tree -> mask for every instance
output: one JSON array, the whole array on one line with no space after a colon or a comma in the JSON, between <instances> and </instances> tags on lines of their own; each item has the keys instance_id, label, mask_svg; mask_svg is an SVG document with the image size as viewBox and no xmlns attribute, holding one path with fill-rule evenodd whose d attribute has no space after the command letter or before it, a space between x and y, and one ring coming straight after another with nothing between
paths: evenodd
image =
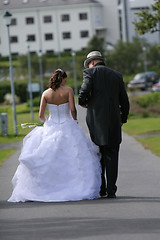
<instances>
[{"instance_id":1,"label":"tree","mask_svg":"<svg viewBox=\"0 0 160 240\"><path fill-rule=\"evenodd\" d=\"M148 10L140 10L142 11L138 13L134 13L139 17L139 21L137 22L133 22L133 25L134 23L136 29L140 35L145 34L147 32L153 33L159 31L160 31L160 2L159 0L155 0L155 2L152 6L151 4L152 13Z\"/></svg>"},{"instance_id":2,"label":"tree","mask_svg":"<svg viewBox=\"0 0 160 240\"><path fill-rule=\"evenodd\" d=\"M113 68L123 73L124 74L132 74L140 70L142 64L141 63L142 48L140 40L137 38L133 38L132 42L128 42L118 41L113 52L109 53L107 56L108 65Z\"/></svg>"},{"instance_id":3,"label":"tree","mask_svg":"<svg viewBox=\"0 0 160 240\"><path fill-rule=\"evenodd\" d=\"M101 52L102 54L104 53L106 48L106 44L104 38L97 37L95 34L90 40L88 43L88 45L86 51L86 52L90 53L88 52L94 51L96 50Z\"/></svg>"}]
</instances>

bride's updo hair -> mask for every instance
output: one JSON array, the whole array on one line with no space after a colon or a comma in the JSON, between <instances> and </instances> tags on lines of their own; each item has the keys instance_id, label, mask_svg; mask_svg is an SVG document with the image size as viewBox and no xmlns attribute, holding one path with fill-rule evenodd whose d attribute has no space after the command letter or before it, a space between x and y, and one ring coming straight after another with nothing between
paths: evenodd
<instances>
[{"instance_id":1,"label":"bride's updo hair","mask_svg":"<svg viewBox=\"0 0 160 240\"><path fill-rule=\"evenodd\" d=\"M61 69L57 69L53 74L51 78L50 79L49 83L49 87L53 89L55 91L59 88L61 84L63 79L66 78L67 78L67 76L66 72L65 72Z\"/></svg>"}]
</instances>

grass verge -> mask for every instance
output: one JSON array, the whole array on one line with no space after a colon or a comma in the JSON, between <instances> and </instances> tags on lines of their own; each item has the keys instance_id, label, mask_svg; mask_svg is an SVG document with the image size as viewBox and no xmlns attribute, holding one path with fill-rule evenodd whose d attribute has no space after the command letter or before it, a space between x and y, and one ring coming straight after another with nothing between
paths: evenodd
<instances>
[{"instance_id":1,"label":"grass verge","mask_svg":"<svg viewBox=\"0 0 160 240\"><path fill-rule=\"evenodd\" d=\"M22 135L17 135L19 136L11 135L4 137L6 136L0 136L0 143L10 143L15 142L22 141L25 136L24 134Z\"/></svg>"},{"instance_id":2,"label":"grass verge","mask_svg":"<svg viewBox=\"0 0 160 240\"><path fill-rule=\"evenodd\" d=\"M145 149L150 149L151 151L152 152L156 154L156 155L160 157L160 136L152 136L148 137L144 139L137 138L138 141L141 142Z\"/></svg>"},{"instance_id":3,"label":"grass verge","mask_svg":"<svg viewBox=\"0 0 160 240\"><path fill-rule=\"evenodd\" d=\"M145 133L150 132L160 131L160 117L156 117L158 118L146 118L130 119L128 120L127 124L124 124L123 129L127 134L132 135L132 136L141 134Z\"/></svg>"},{"instance_id":4,"label":"grass verge","mask_svg":"<svg viewBox=\"0 0 160 240\"><path fill-rule=\"evenodd\" d=\"M1 149L0 152L0 167L1 167L3 162L11 156L16 150L17 149Z\"/></svg>"},{"instance_id":5,"label":"grass verge","mask_svg":"<svg viewBox=\"0 0 160 240\"><path fill-rule=\"evenodd\" d=\"M160 156L160 117L155 117L157 118L147 118L129 119L128 122L123 127L123 131L132 136L136 137L136 138L144 147L144 148L148 149L152 152L158 156ZM146 136L147 137L142 137L141 134L143 135L145 132ZM157 132L158 133L157 136L155 136L153 135Z\"/></svg>"}]
</instances>

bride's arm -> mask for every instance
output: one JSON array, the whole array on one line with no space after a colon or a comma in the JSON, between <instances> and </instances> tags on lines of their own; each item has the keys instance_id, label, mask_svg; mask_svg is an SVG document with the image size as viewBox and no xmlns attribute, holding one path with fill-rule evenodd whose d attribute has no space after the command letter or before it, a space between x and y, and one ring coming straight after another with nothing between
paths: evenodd
<instances>
[{"instance_id":1,"label":"bride's arm","mask_svg":"<svg viewBox=\"0 0 160 240\"><path fill-rule=\"evenodd\" d=\"M39 116L42 121L44 122L48 119L45 117L45 111L47 103L46 98L45 100L45 95L43 92L40 105Z\"/></svg>"},{"instance_id":2,"label":"bride's arm","mask_svg":"<svg viewBox=\"0 0 160 240\"><path fill-rule=\"evenodd\" d=\"M77 111L75 105L74 98L74 94L72 88L69 88L69 104L71 112L71 114L74 120L77 120Z\"/></svg>"}]
</instances>

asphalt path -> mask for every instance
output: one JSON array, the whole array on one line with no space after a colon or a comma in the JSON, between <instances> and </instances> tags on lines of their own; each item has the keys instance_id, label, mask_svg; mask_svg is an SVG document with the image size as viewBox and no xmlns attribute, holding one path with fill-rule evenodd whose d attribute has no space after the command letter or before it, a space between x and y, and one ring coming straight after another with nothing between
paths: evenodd
<instances>
[{"instance_id":1,"label":"asphalt path","mask_svg":"<svg viewBox=\"0 0 160 240\"><path fill-rule=\"evenodd\" d=\"M152 154L149 150L145 150L135 139L123 133L123 143L121 144L119 166L119 170L117 199L109 199L103 198L95 200L90 200L73 202L53 203L30 202L22 203L8 203L7 200L11 194L12 188L10 182L18 164L18 158L22 144L19 144L17 151L6 161L0 169L0 240L46 240L57 239L72 240L76 239L87 240L160 240L160 158ZM83 128L87 136L88 134L85 122L85 110L78 107L78 115L79 123Z\"/></svg>"}]
</instances>

